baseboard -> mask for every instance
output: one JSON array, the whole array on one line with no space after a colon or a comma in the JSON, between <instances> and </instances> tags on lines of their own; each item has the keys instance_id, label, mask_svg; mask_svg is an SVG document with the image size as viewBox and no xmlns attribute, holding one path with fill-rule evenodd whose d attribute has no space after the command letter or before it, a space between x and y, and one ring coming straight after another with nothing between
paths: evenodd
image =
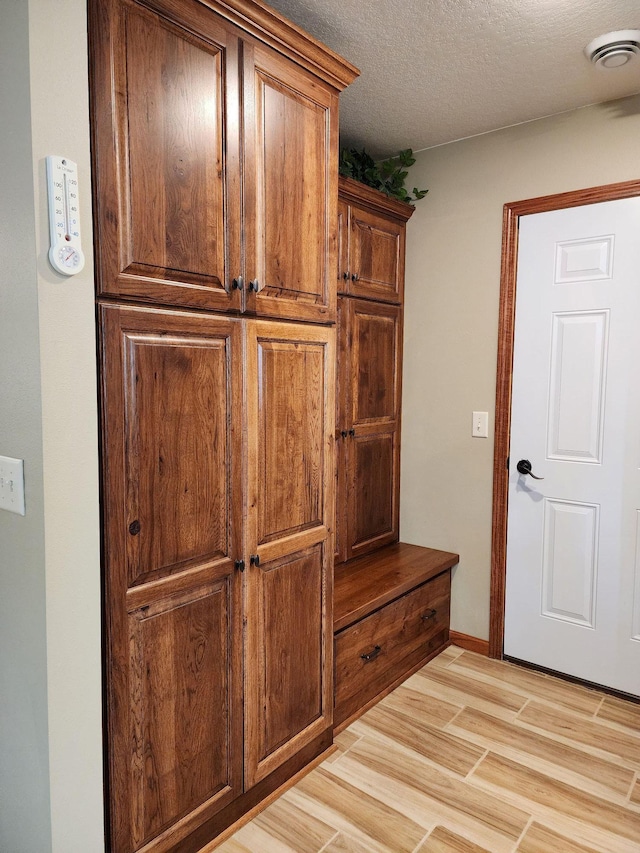
<instances>
[{"instance_id":1,"label":"baseboard","mask_svg":"<svg viewBox=\"0 0 640 853\"><path fill-rule=\"evenodd\" d=\"M462 633L454 631L450 631L449 639L452 644L469 651L475 652L485 656L489 656L489 641L485 640Z\"/></svg>"}]
</instances>

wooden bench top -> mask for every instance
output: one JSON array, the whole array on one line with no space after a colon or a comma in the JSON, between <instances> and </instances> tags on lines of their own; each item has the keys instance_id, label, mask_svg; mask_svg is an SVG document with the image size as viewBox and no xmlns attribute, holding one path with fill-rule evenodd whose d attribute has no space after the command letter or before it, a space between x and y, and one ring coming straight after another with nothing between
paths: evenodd
<instances>
[{"instance_id":1,"label":"wooden bench top","mask_svg":"<svg viewBox=\"0 0 640 853\"><path fill-rule=\"evenodd\" d=\"M396 598L458 563L459 554L403 543L395 543L370 554L359 557L349 562L335 567L334 584L334 632L338 631L350 625Z\"/></svg>"}]
</instances>

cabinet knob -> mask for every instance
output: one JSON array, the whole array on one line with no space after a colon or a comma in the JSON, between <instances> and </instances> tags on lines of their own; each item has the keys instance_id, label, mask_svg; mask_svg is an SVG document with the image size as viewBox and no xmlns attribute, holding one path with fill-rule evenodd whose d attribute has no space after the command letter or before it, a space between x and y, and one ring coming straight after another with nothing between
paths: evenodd
<instances>
[{"instance_id":1,"label":"cabinet knob","mask_svg":"<svg viewBox=\"0 0 640 853\"><path fill-rule=\"evenodd\" d=\"M141 526L140 521L136 519L130 524L128 528L130 535L134 536L140 534Z\"/></svg>"},{"instance_id":2,"label":"cabinet knob","mask_svg":"<svg viewBox=\"0 0 640 853\"><path fill-rule=\"evenodd\" d=\"M359 274L357 273L353 273L351 276L352 281L355 282L359 280Z\"/></svg>"},{"instance_id":3,"label":"cabinet knob","mask_svg":"<svg viewBox=\"0 0 640 853\"><path fill-rule=\"evenodd\" d=\"M243 277L241 276L237 276L239 277L233 279L232 283L232 287L233 289L242 290L243 288Z\"/></svg>"},{"instance_id":4,"label":"cabinet knob","mask_svg":"<svg viewBox=\"0 0 640 853\"><path fill-rule=\"evenodd\" d=\"M348 430L348 434L349 436L354 437L356 433L356 429L352 428Z\"/></svg>"},{"instance_id":5,"label":"cabinet knob","mask_svg":"<svg viewBox=\"0 0 640 853\"><path fill-rule=\"evenodd\" d=\"M235 569L244 572L245 568L245 561L241 559L235 561L234 565Z\"/></svg>"},{"instance_id":6,"label":"cabinet knob","mask_svg":"<svg viewBox=\"0 0 640 853\"><path fill-rule=\"evenodd\" d=\"M260 559L259 555L255 554L257 555L251 555L250 560L250 565L254 566L259 567L260 563Z\"/></svg>"},{"instance_id":7,"label":"cabinet knob","mask_svg":"<svg viewBox=\"0 0 640 853\"><path fill-rule=\"evenodd\" d=\"M249 282L249 286L248 287L249 291L254 291L252 292L258 293L260 289L260 284L258 279L254 279Z\"/></svg>"},{"instance_id":8,"label":"cabinet knob","mask_svg":"<svg viewBox=\"0 0 640 853\"><path fill-rule=\"evenodd\" d=\"M342 276L344 280L348 280L350 278L350 274L349 271L345 271Z\"/></svg>"},{"instance_id":9,"label":"cabinet knob","mask_svg":"<svg viewBox=\"0 0 640 853\"><path fill-rule=\"evenodd\" d=\"M347 437L347 434L348 436L347 430L342 429L344 430L341 430L341 436L343 439Z\"/></svg>"},{"instance_id":10,"label":"cabinet knob","mask_svg":"<svg viewBox=\"0 0 640 853\"><path fill-rule=\"evenodd\" d=\"M431 609L421 616L421 619L426 622L434 618L437 614L437 610L433 609Z\"/></svg>"}]
</instances>

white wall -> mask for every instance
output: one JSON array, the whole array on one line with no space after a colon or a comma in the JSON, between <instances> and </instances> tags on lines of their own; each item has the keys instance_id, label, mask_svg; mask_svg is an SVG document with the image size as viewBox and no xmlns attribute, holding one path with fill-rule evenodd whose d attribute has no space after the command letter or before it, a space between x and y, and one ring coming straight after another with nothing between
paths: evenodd
<instances>
[{"instance_id":1,"label":"white wall","mask_svg":"<svg viewBox=\"0 0 640 853\"><path fill-rule=\"evenodd\" d=\"M0 271L0 454L24 459L28 512L24 517L0 511L0 850L15 853L50 850L48 727L46 676L46 648L43 491L42 486L42 445L37 291L31 148L28 33L28 6L20 0L5 0L0 31L0 115L4 116L0 141L0 159L5 166L0 207L0 243L3 261Z\"/></svg>"},{"instance_id":2,"label":"white wall","mask_svg":"<svg viewBox=\"0 0 640 853\"><path fill-rule=\"evenodd\" d=\"M493 441L502 212L503 203L640 177L640 95L544 119L421 152L407 182L409 186L429 187L429 194L416 204L416 211L408 225L406 287L401 494L401 536L404 541L460 552L460 563L453 576L452 630L488 639ZM473 410L490 411L490 439L471 438L471 419Z\"/></svg>"},{"instance_id":3,"label":"white wall","mask_svg":"<svg viewBox=\"0 0 640 853\"><path fill-rule=\"evenodd\" d=\"M99 523L98 504L97 408L87 72L86 0L4 0L2 16L0 62L3 127L1 154L11 155L2 191L0 240L5 250L0 283L0 376L1 382L0 453L25 459L27 515L23 518L0 511L2 545L0 668L2 701L8 706L3 719L0 849L9 853L98 853L104 849L102 782ZM79 163L81 218L87 264L84 271L71 279L54 273L47 262L48 226L44 157L50 153L68 156Z\"/></svg>"}]
</instances>

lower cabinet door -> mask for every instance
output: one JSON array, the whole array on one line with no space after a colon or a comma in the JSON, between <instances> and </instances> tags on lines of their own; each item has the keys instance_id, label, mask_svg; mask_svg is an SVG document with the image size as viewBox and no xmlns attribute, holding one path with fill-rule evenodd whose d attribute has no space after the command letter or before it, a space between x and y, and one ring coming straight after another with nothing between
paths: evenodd
<instances>
[{"instance_id":1,"label":"lower cabinet door","mask_svg":"<svg viewBox=\"0 0 640 853\"><path fill-rule=\"evenodd\" d=\"M112 853L165 852L242 792L242 577L233 564L241 549L242 428L232 417L242 403L242 328L241 321L152 309L101 306L102 490L104 519L105 653L110 849Z\"/></svg>"},{"instance_id":2,"label":"lower cabinet door","mask_svg":"<svg viewBox=\"0 0 640 853\"><path fill-rule=\"evenodd\" d=\"M247 345L248 492L247 525L247 552L252 555L247 571L245 683L245 785L251 787L332 726L332 588L334 456L334 330L326 327L255 321L248 324Z\"/></svg>"}]
</instances>

